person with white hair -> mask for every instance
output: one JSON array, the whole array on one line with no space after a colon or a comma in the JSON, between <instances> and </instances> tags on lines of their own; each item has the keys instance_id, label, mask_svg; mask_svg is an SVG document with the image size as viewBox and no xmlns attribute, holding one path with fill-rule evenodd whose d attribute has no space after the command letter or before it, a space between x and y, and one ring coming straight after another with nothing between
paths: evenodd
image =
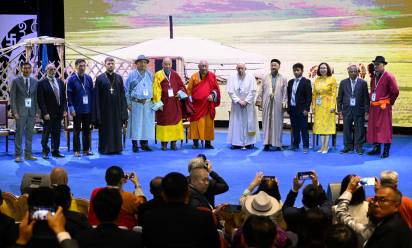
<instances>
[{"instance_id":1,"label":"person with white hair","mask_svg":"<svg viewBox=\"0 0 412 248\"><path fill-rule=\"evenodd\" d=\"M364 126L369 107L369 98L367 82L359 77L359 67L355 64L351 64L347 69L349 77L340 82L337 100L337 108L340 118L343 119L344 147L341 153L348 153L354 150L361 156L363 153L363 145L365 142L365 130ZM352 125L354 125L354 129L352 129Z\"/></svg>"},{"instance_id":2,"label":"person with white hair","mask_svg":"<svg viewBox=\"0 0 412 248\"><path fill-rule=\"evenodd\" d=\"M246 67L245 63L239 63L236 67L237 73L231 76L226 87L228 93L231 100L231 108L229 120L229 125L227 143L231 144L231 149L250 149L254 148L254 144L256 143L259 136L259 129L256 111L254 104L255 102L257 87L255 79L252 74L246 73Z\"/></svg>"},{"instance_id":3,"label":"person with white hair","mask_svg":"<svg viewBox=\"0 0 412 248\"><path fill-rule=\"evenodd\" d=\"M190 79L187 87L187 91L194 108L195 112L194 114L190 116L190 120L189 139L193 139L193 148L195 149L199 147L199 140L205 140L205 149L213 149L211 142L214 138L214 120L216 113L215 108L220 105L220 91L215 74L208 70L209 66L207 60L201 60L198 65L199 71L193 74Z\"/></svg>"},{"instance_id":4,"label":"person with white hair","mask_svg":"<svg viewBox=\"0 0 412 248\"><path fill-rule=\"evenodd\" d=\"M65 84L62 80L55 77L56 71L55 65L51 63L46 66L46 77L38 83L37 96L38 105L41 112L41 117L43 120L43 130L41 142L42 146L42 157L45 159L49 159L50 148L48 145L49 138L51 134L51 144L52 146L51 151L52 157L60 158L65 156L59 152L61 124L63 117L67 115L67 107L66 88Z\"/></svg>"}]
</instances>

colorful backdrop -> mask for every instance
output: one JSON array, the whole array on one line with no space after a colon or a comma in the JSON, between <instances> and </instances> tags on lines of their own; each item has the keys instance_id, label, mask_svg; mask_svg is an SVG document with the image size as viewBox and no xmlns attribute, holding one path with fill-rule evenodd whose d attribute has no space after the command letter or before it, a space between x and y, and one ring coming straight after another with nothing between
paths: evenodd
<instances>
[{"instance_id":1,"label":"colorful backdrop","mask_svg":"<svg viewBox=\"0 0 412 248\"><path fill-rule=\"evenodd\" d=\"M309 68L323 61L328 62L334 69L338 82L346 77L346 68L349 63L359 63L368 64L377 55L384 55L389 62L387 69L396 75L401 92L394 108L394 125L412 127L412 72L411 68L412 56L412 1L400 0L331 0L327 1L313 0L309 1L295 0L278 1L274 0L218 0L214 1L198 0L87 0L66 0L64 5L66 38L70 42L104 52L123 47L127 47L146 40L169 36L168 16L173 15L175 27L175 37L197 37L206 38L262 55L268 62L272 57L282 60L281 73L292 78L291 65L296 62L302 62L305 66L307 74ZM76 55L67 49L67 59L72 60Z\"/></svg>"}]
</instances>

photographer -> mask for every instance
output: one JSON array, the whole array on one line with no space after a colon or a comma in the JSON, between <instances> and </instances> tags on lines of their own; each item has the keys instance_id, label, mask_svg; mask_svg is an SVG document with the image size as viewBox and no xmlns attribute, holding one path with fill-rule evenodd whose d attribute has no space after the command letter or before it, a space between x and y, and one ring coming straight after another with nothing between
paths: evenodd
<instances>
[{"instance_id":1,"label":"photographer","mask_svg":"<svg viewBox=\"0 0 412 248\"><path fill-rule=\"evenodd\" d=\"M199 154L198 157L190 161L189 163L188 170L190 174L193 169L201 167L206 169L210 177L209 180L207 189L205 193L203 194L206 198L211 206L214 208L215 206L215 195L218 195L227 192L229 189L229 187L225 180L217 173L213 170L211 161L207 159L205 155L203 154Z\"/></svg>"},{"instance_id":2,"label":"photographer","mask_svg":"<svg viewBox=\"0 0 412 248\"><path fill-rule=\"evenodd\" d=\"M110 166L106 171L105 179L107 184L107 188L115 188L119 190L121 194L123 202L119 216L117 220L117 225L126 227L130 229L137 225L137 212L140 205L146 201L146 199L142 191L137 175L133 172L129 174L125 174L121 167L115 166ZM95 214L93 204L93 200L95 196L102 188L97 188L93 190L91 195L90 206L88 215L89 223L92 225L96 225L100 224ZM123 186L130 180L134 185L135 189L134 193L124 191Z\"/></svg>"}]
</instances>

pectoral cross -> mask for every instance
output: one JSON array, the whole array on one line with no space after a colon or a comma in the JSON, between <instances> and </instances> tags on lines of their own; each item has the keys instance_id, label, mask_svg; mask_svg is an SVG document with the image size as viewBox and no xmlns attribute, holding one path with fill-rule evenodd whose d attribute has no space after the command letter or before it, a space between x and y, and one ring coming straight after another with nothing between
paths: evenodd
<instances>
[{"instance_id":1,"label":"pectoral cross","mask_svg":"<svg viewBox=\"0 0 412 248\"><path fill-rule=\"evenodd\" d=\"M114 89L111 87L110 89L110 93L113 94L114 93Z\"/></svg>"}]
</instances>

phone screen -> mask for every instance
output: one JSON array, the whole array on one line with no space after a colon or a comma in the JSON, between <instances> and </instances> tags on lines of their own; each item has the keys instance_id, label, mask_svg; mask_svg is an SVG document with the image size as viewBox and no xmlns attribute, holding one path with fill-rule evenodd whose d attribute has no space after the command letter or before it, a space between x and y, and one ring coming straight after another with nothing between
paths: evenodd
<instances>
[{"instance_id":1,"label":"phone screen","mask_svg":"<svg viewBox=\"0 0 412 248\"><path fill-rule=\"evenodd\" d=\"M47 216L49 212L53 215L55 214L55 210L53 208L35 207L30 211L30 215L31 219L38 220L47 220Z\"/></svg>"},{"instance_id":2,"label":"phone screen","mask_svg":"<svg viewBox=\"0 0 412 248\"><path fill-rule=\"evenodd\" d=\"M233 213L240 213L241 211L241 205L235 205L229 204L228 206L224 207L224 211L226 212Z\"/></svg>"},{"instance_id":3,"label":"phone screen","mask_svg":"<svg viewBox=\"0 0 412 248\"><path fill-rule=\"evenodd\" d=\"M305 172L298 172L297 175L300 180L307 180L311 179L310 176L313 175L313 172L309 171Z\"/></svg>"},{"instance_id":4,"label":"phone screen","mask_svg":"<svg viewBox=\"0 0 412 248\"><path fill-rule=\"evenodd\" d=\"M367 186L371 186L375 185L375 178L373 177L364 177L366 178L361 178L360 182L359 183L360 185Z\"/></svg>"}]
</instances>

